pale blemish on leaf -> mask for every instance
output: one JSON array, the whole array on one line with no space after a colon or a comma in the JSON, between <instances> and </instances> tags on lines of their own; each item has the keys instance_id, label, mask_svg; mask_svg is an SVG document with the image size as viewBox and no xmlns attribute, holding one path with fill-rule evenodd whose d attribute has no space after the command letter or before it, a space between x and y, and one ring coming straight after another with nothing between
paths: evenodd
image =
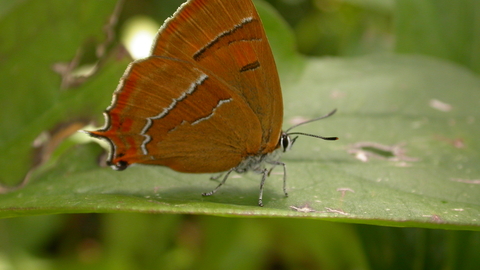
<instances>
[{"instance_id":1,"label":"pale blemish on leaf","mask_svg":"<svg viewBox=\"0 0 480 270\"><path fill-rule=\"evenodd\" d=\"M472 184L480 184L480 179L464 179L452 178L451 181L459 182L463 183Z\"/></svg>"},{"instance_id":2,"label":"pale blemish on leaf","mask_svg":"<svg viewBox=\"0 0 480 270\"><path fill-rule=\"evenodd\" d=\"M342 210L335 209L327 207L324 208L328 211L327 212L339 214L344 215L350 215Z\"/></svg>"},{"instance_id":3,"label":"pale blemish on leaf","mask_svg":"<svg viewBox=\"0 0 480 270\"><path fill-rule=\"evenodd\" d=\"M433 99L429 101L429 106L440 111L447 112L451 111L453 107L449 104L436 99Z\"/></svg>"},{"instance_id":4,"label":"pale blemish on leaf","mask_svg":"<svg viewBox=\"0 0 480 270\"><path fill-rule=\"evenodd\" d=\"M308 204L304 204L303 206L298 207L294 206L290 206L290 208L298 212L306 213L319 212L311 208Z\"/></svg>"},{"instance_id":5,"label":"pale blemish on leaf","mask_svg":"<svg viewBox=\"0 0 480 270\"><path fill-rule=\"evenodd\" d=\"M427 217L430 218L430 221L436 223L444 223L444 222L439 215L423 215L423 217Z\"/></svg>"},{"instance_id":6,"label":"pale blemish on leaf","mask_svg":"<svg viewBox=\"0 0 480 270\"><path fill-rule=\"evenodd\" d=\"M346 192L350 192L354 193L356 192L352 189L348 188L338 188L337 191L341 192L341 197L344 198L346 193Z\"/></svg>"},{"instance_id":7,"label":"pale blemish on leaf","mask_svg":"<svg viewBox=\"0 0 480 270\"><path fill-rule=\"evenodd\" d=\"M372 158L384 160L395 161L400 161L415 162L420 160L418 158L410 157L406 155L405 143L398 144L392 145L384 145L379 143L371 142L359 142L349 146L348 153L352 154L358 159L363 162L368 162Z\"/></svg>"}]
</instances>

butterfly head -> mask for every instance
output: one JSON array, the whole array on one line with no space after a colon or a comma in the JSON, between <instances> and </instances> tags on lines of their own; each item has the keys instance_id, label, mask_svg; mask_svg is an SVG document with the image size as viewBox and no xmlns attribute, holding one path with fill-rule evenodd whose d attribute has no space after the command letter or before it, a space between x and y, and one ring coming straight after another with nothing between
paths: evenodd
<instances>
[{"instance_id":1,"label":"butterfly head","mask_svg":"<svg viewBox=\"0 0 480 270\"><path fill-rule=\"evenodd\" d=\"M291 130L299 126L316 121L322 119L326 118L332 115L336 112L336 109L326 115L307 121L297 124L291 127L281 134L279 142L280 147L282 148L283 152L285 152L289 151L292 147L298 136L293 137L290 135L300 135L312 137L321 139L326 140L338 140L338 137L325 137L317 135L299 132L288 132Z\"/></svg>"},{"instance_id":2,"label":"butterfly head","mask_svg":"<svg viewBox=\"0 0 480 270\"><path fill-rule=\"evenodd\" d=\"M290 151L292 147L298 136L296 136L292 138L288 133L284 132L282 132L280 139L280 145L284 153L285 152Z\"/></svg>"}]
</instances>

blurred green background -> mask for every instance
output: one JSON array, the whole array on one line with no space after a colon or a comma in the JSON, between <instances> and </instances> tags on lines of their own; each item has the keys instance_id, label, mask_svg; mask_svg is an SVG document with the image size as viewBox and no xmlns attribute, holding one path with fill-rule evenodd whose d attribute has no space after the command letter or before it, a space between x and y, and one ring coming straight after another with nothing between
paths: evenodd
<instances>
[{"instance_id":1,"label":"blurred green background","mask_svg":"<svg viewBox=\"0 0 480 270\"><path fill-rule=\"evenodd\" d=\"M475 231L453 231L413 228L399 228L352 224L303 219L273 218L234 218L194 215L109 213L32 216L0 220L0 269L237 269L478 269L480 262L480 233ZM417 54L426 55L456 63L476 73L480 73L480 1L456 0L269 0L270 4L280 13L294 31L299 52L306 55L326 57L330 56L349 57L381 53ZM124 22L135 15L146 15L161 23L166 17L171 15L183 1L179 0L155 1L151 0L125 1L116 29L121 34ZM23 5L42 5L42 1L7 1L0 1L0 14L2 18ZM55 1L49 1L49 8L55 8ZM28 27L29 18L21 18Z\"/></svg>"}]
</instances>

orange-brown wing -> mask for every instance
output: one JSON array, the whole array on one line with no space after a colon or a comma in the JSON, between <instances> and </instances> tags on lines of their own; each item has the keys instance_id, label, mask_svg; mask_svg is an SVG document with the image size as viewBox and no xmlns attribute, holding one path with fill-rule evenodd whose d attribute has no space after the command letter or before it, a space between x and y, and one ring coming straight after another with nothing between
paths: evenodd
<instances>
[{"instance_id":1,"label":"orange-brown wing","mask_svg":"<svg viewBox=\"0 0 480 270\"><path fill-rule=\"evenodd\" d=\"M179 8L172 18L168 19L159 31L152 49L152 55L169 57L184 60L193 63L210 76L222 81L245 100L261 123L262 129L262 146L261 153L267 153L273 151L277 146L281 131L283 116L283 104L280 84L274 59L260 19L251 0L191 0Z\"/></svg>"},{"instance_id":2,"label":"orange-brown wing","mask_svg":"<svg viewBox=\"0 0 480 270\"><path fill-rule=\"evenodd\" d=\"M109 162L117 169L123 169L134 163L154 164L167 166L177 171L198 173L205 172L218 172L230 169L238 165L248 154L257 152L260 148L262 132L259 121L241 97L227 88L222 81L208 75L193 65L180 60L152 56L146 59L134 62L129 67L125 73L118 88L114 94L112 105L106 111L107 124L103 130L89 132L94 136L106 138L113 145Z\"/></svg>"}]
</instances>

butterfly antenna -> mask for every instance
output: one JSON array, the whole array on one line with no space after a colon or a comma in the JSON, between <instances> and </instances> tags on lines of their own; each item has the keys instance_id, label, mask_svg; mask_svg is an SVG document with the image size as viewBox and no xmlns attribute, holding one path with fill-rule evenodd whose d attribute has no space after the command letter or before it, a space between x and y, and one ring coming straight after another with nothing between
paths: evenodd
<instances>
[{"instance_id":1,"label":"butterfly antenna","mask_svg":"<svg viewBox=\"0 0 480 270\"><path fill-rule=\"evenodd\" d=\"M318 138L325 140L338 140L338 137L325 137L317 135L299 132L295 132L289 133L289 131L293 129L302 125L320 120L328 117L334 114L337 110L335 108L334 110L327 114L323 116L310 120L297 124L289 128L285 131L286 134L291 135L300 135L313 137Z\"/></svg>"}]
</instances>

